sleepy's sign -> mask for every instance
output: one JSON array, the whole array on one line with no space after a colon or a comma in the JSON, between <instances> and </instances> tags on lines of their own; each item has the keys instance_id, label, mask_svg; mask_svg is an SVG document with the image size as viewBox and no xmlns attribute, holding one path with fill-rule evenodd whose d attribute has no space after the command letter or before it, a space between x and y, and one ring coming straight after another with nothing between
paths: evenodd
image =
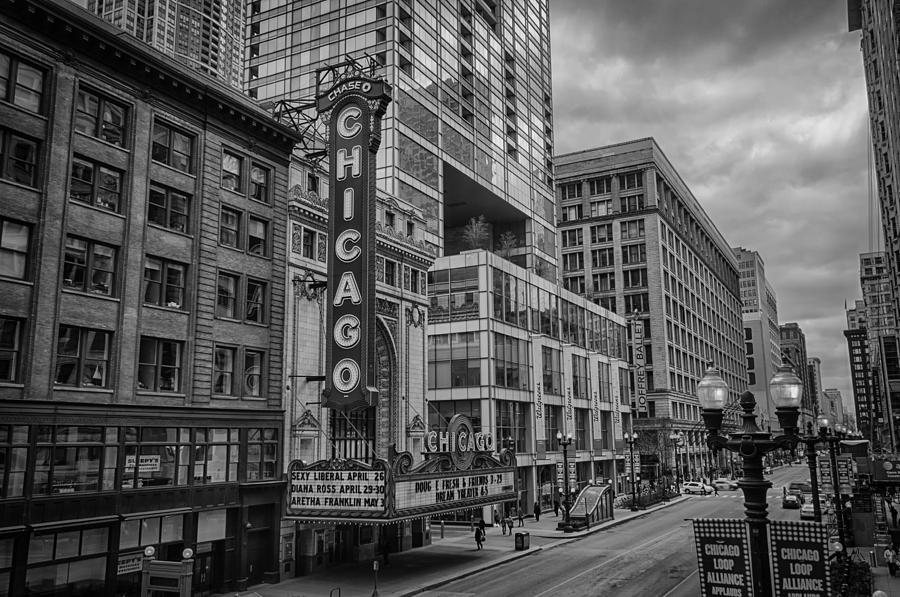
<instances>
[{"instance_id":1,"label":"sleepy's sign","mask_svg":"<svg viewBox=\"0 0 900 597\"><path fill-rule=\"evenodd\" d=\"M327 123L330 175L328 283L326 371L322 405L347 412L373 405L376 401L375 376L375 160L380 141L380 122L390 100L390 86L382 80L355 77L339 81L317 96L317 107Z\"/></svg>"}]
</instances>

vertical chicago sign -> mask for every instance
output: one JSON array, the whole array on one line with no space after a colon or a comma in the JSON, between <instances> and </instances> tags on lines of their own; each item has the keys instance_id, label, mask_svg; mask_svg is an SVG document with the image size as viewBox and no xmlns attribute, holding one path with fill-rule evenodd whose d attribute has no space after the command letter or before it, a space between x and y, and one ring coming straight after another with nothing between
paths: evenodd
<instances>
[{"instance_id":1,"label":"vertical chicago sign","mask_svg":"<svg viewBox=\"0 0 900 597\"><path fill-rule=\"evenodd\" d=\"M317 97L317 108L327 124L330 177L328 284L326 366L322 405L343 411L349 411L373 405L376 399L375 378L375 161L381 138L381 119L391 98L391 87L385 81L361 76L359 72L348 71Z\"/></svg>"}]
</instances>

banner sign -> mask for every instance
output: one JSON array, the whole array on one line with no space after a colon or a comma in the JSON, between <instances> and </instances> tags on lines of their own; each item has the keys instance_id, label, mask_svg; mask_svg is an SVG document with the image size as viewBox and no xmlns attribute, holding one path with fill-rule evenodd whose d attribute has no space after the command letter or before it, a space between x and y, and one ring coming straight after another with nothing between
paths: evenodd
<instances>
[{"instance_id":1,"label":"banner sign","mask_svg":"<svg viewBox=\"0 0 900 597\"><path fill-rule=\"evenodd\" d=\"M890 456L880 460L875 460L873 464L873 479L879 481L900 481L900 457L894 456Z\"/></svg>"},{"instance_id":2,"label":"banner sign","mask_svg":"<svg viewBox=\"0 0 900 597\"><path fill-rule=\"evenodd\" d=\"M774 589L773 597L827 597L830 593L830 567L828 563L827 525L820 523L772 520L769 525L770 543L769 551Z\"/></svg>"},{"instance_id":3,"label":"banner sign","mask_svg":"<svg viewBox=\"0 0 900 597\"><path fill-rule=\"evenodd\" d=\"M327 313L326 375L322 405L342 411L349 411L374 405L377 396L375 372L375 204L375 171L376 155L381 139L381 119L391 99L391 86L382 80L367 78L349 70L327 90L317 89L317 108L327 124L330 183L327 283L330 297Z\"/></svg>"},{"instance_id":4,"label":"banner sign","mask_svg":"<svg viewBox=\"0 0 900 597\"><path fill-rule=\"evenodd\" d=\"M853 458L849 455L842 455L837 457L837 476L839 493L843 495L852 495L853 491L852 480L853 476L852 472L853 464Z\"/></svg>"},{"instance_id":5,"label":"banner sign","mask_svg":"<svg viewBox=\"0 0 900 597\"><path fill-rule=\"evenodd\" d=\"M624 463L625 461L625 473L630 475L632 468L637 476L641 471L641 457L640 453L634 453L633 455L626 453Z\"/></svg>"},{"instance_id":6,"label":"banner sign","mask_svg":"<svg viewBox=\"0 0 900 597\"><path fill-rule=\"evenodd\" d=\"M386 480L386 470L377 470L355 461L347 461L341 469L306 470L291 468L289 475L288 511L305 510L357 512L381 512L385 510Z\"/></svg>"},{"instance_id":7,"label":"banner sign","mask_svg":"<svg viewBox=\"0 0 900 597\"><path fill-rule=\"evenodd\" d=\"M818 456L818 462L820 474L820 493L824 495L834 494L833 478L831 464L829 456L826 454Z\"/></svg>"},{"instance_id":8,"label":"banner sign","mask_svg":"<svg viewBox=\"0 0 900 597\"><path fill-rule=\"evenodd\" d=\"M631 321L633 356L634 376L634 389L635 401L638 413L647 413L647 404L646 393L647 389L646 378L646 367L643 320L634 317Z\"/></svg>"},{"instance_id":9,"label":"banner sign","mask_svg":"<svg viewBox=\"0 0 900 597\"><path fill-rule=\"evenodd\" d=\"M137 463L139 473L160 472L160 466L161 458L159 454L151 454L141 455L139 459L133 454L127 454L125 458L125 470L129 471L133 471Z\"/></svg>"},{"instance_id":10,"label":"banner sign","mask_svg":"<svg viewBox=\"0 0 900 597\"><path fill-rule=\"evenodd\" d=\"M565 481L565 472L564 463L560 462L556 462L556 473L557 483L560 487L564 485Z\"/></svg>"},{"instance_id":11,"label":"banner sign","mask_svg":"<svg viewBox=\"0 0 900 597\"><path fill-rule=\"evenodd\" d=\"M696 519L692 521L698 560L701 597L742 597L753 594L748 541L746 523L743 519Z\"/></svg>"},{"instance_id":12,"label":"banner sign","mask_svg":"<svg viewBox=\"0 0 900 597\"><path fill-rule=\"evenodd\" d=\"M397 482L395 488L397 515L402 516L406 510L415 509L419 511L448 505L456 502L472 500L486 500L501 501L515 497L514 480L515 473L511 470L496 472L489 470L482 472L474 470L468 473L405 479Z\"/></svg>"}]
</instances>

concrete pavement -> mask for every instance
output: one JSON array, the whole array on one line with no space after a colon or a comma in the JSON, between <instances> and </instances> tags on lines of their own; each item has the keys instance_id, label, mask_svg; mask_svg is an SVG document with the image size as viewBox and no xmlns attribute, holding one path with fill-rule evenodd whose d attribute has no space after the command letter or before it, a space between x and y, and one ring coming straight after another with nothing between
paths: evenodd
<instances>
[{"instance_id":1,"label":"concrete pavement","mask_svg":"<svg viewBox=\"0 0 900 597\"><path fill-rule=\"evenodd\" d=\"M539 523L528 517L523 528L515 527L512 532L529 532L531 547L523 551L515 551L514 535L503 535L498 527L488 527L483 550L477 552L472 531L468 527L446 526L444 539L440 538L440 527L432 524L432 545L390 555L387 567L381 561L377 579L378 596L387 597L402 597L414 595L516 559L532 556L543 550L558 546L589 534L598 532L680 502L687 498L680 496L672 500L635 512L616 508L613 519L593 526L588 530L567 533L555 529L560 517L542 515ZM220 594L229 597L370 597L375 589L375 576L371 561L338 565L328 570L274 584L259 584L246 591Z\"/></svg>"}]
</instances>

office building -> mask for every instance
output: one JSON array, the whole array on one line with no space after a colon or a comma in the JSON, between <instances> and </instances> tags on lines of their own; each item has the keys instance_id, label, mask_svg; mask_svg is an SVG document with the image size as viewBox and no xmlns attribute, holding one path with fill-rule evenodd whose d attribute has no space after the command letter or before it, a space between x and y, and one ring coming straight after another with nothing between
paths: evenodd
<instances>
[{"instance_id":1,"label":"office building","mask_svg":"<svg viewBox=\"0 0 900 597\"><path fill-rule=\"evenodd\" d=\"M889 273L891 313L895 321L900 321L900 221L900 140L900 56L898 52L898 24L893 3L870 0L848 0L848 22L850 31L860 31L863 61L867 90L872 147L883 244L876 247L884 250L885 264Z\"/></svg>"},{"instance_id":2,"label":"office building","mask_svg":"<svg viewBox=\"0 0 900 597\"><path fill-rule=\"evenodd\" d=\"M809 376L807 348L805 335L799 325L793 321L779 326L779 335L781 358L783 363L791 366L803 385L803 394L801 402L799 424L801 428L805 428L807 422L814 421L815 417L815 411L810 390L811 384Z\"/></svg>"},{"instance_id":3,"label":"office building","mask_svg":"<svg viewBox=\"0 0 900 597\"><path fill-rule=\"evenodd\" d=\"M354 57L365 64L367 56L375 60L394 93L382 124L382 145L378 155L377 186L381 191L417 208L425 217L423 240L440 248L440 255L451 255L470 248L501 249L509 260L554 281L556 274L556 250L552 180L552 107L547 0L504 2L477 0L422 2L392 0L380 3L310 2L297 0L277 5L257 2L249 3L245 82L248 95L270 105L280 100L301 104L316 94L316 69ZM467 224L483 215L484 230L475 247L465 232Z\"/></svg>"},{"instance_id":4,"label":"office building","mask_svg":"<svg viewBox=\"0 0 900 597\"><path fill-rule=\"evenodd\" d=\"M276 577L283 495L283 306L289 161L297 136L241 94L177 62L64 0L5 1L0 16L0 79L6 81L0 99L0 129L5 155L0 175L0 503L0 595L138 596L145 549L152 546L157 560L187 561L195 592L221 592Z\"/></svg>"},{"instance_id":5,"label":"office building","mask_svg":"<svg viewBox=\"0 0 900 597\"><path fill-rule=\"evenodd\" d=\"M810 381L810 386L809 390L811 402L813 406L815 416L821 411L821 403L824 398L822 380L822 366L820 357L809 357L807 363L808 377Z\"/></svg>"},{"instance_id":6,"label":"office building","mask_svg":"<svg viewBox=\"0 0 900 597\"><path fill-rule=\"evenodd\" d=\"M871 441L874 448L879 448L890 444L890 433L886 426L885 407L880 386L880 379L872 365L871 352L872 344L868 338L866 308L864 300L857 299L853 307L847 308L847 327L843 334L847 340L855 416L858 430Z\"/></svg>"},{"instance_id":7,"label":"office building","mask_svg":"<svg viewBox=\"0 0 900 597\"><path fill-rule=\"evenodd\" d=\"M732 249L738 262L745 348L747 364L748 388L756 398L758 415L757 424L764 429L778 429L779 425L768 388L768 384L781 362L780 354L776 295L770 283L766 277L764 261L758 252L740 247Z\"/></svg>"},{"instance_id":8,"label":"office building","mask_svg":"<svg viewBox=\"0 0 900 597\"><path fill-rule=\"evenodd\" d=\"M633 398L634 422L640 432L655 438L658 449L645 452L650 460L670 445L669 435L684 432L685 444L679 452L682 477L706 476L711 466L695 388L711 362L718 368L729 387L728 405L734 407L741 392L747 389L747 367L737 260L729 245L653 139L649 138L555 156L560 218L562 285L613 312L630 318L629 343L634 335L632 328L639 325L645 351L646 395ZM634 347L630 346L630 362L634 363Z\"/></svg>"},{"instance_id":9,"label":"office building","mask_svg":"<svg viewBox=\"0 0 900 597\"><path fill-rule=\"evenodd\" d=\"M845 414L842 397L840 390L833 388L828 388L823 391L823 400L820 406L820 411L830 418L828 420L842 424L846 424Z\"/></svg>"}]
</instances>

